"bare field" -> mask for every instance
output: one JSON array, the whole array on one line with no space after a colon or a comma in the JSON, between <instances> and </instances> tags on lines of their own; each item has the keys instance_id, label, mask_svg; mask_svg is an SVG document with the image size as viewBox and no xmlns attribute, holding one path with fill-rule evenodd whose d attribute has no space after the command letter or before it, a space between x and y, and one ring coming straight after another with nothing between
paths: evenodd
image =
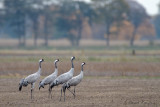
<instances>
[{"instance_id":1,"label":"bare field","mask_svg":"<svg viewBox=\"0 0 160 107\"><path fill-rule=\"evenodd\" d=\"M0 107L4 107L8 106L19 107L23 106L24 107L32 106L37 107L47 106L48 107L52 106L57 107L95 107L159 107L160 105L160 56L152 54L159 52L158 49L152 52L147 55L142 56L136 55L135 56L129 55L125 55L123 51L120 55L113 56L108 54L109 51L95 51L91 52L87 51L87 55L88 54L94 53L93 56L86 55L86 53L82 51L74 51L70 53L69 51L63 51L59 52L53 51L53 53L48 51L46 53L43 49L44 54L38 54L38 51L28 51L22 50L18 51L6 50L0 50ZM76 56L76 60L74 61L75 67L75 71L74 75L79 74L81 67L80 68L81 62L85 61L87 63L84 67L84 78L82 82L76 87L76 99L74 99L71 93L67 89L66 96L66 102L59 102L61 86L55 87L52 92L54 98L50 99L48 97L48 86L47 86L39 91L38 88L38 84L41 79L50 74L54 71L54 67L53 60L59 57L60 61L58 63L59 75L69 70L70 68L70 56ZM42 63L42 75L39 81L36 82L35 87L33 100L30 99L30 84L28 87L24 87L20 93L18 90L18 84L20 79L28 75L37 71L38 67L38 60L43 57L46 61ZM111 54L119 52L120 51L110 51Z\"/></svg>"},{"instance_id":2,"label":"bare field","mask_svg":"<svg viewBox=\"0 0 160 107\"><path fill-rule=\"evenodd\" d=\"M84 74L85 76L82 82L77 86L76 91L76 99L74 99L71 93L67 89L66 96L66 102L59 102L60 94L60 90L61 86L55 87L52 92L54 98L50 99L48 97L48 86L47 86L39 91L38 88L38 84L41 79L53 72L54 68L53 66L53 62L49 62L47 61L42 64L42 76L40 80L36 82L35 87L34 94L34 98L32 101L30 98L30 85L27 87L23 87L22 92L18 92L18 84L21 78L36 71L38 67L37 61L33 60L35 59L25 61L25 59L18 58L11 60L11 59L3 63L1 61L0 66L0 107L13 106L17 107L21 106L25 107L26 106L42 107L43 106L48 107L52 106L57 107L83 107L81 106L88 107L160 107L160 78L159 80L160 75L159 70L160 72L160 63L158 62L119 62L87 61L87 65L83 68L85 69ZM59 70L59 74L66 72L65 68L66 69L70 69L70 63L64 60L58 64ZM80 61L75 61L75 75L79 74L80 70Z\"/></svg>"},{"instance_id":3,"label":"bare field","mask_svg":"<svg viewBox=\"0 0 160 107\"><path fill-rule=\"evenodd\" d=\"M34 98L32 101L30 98L30 86L23 88L21 93L18 90L18 83L20 79L21 78L0 79L0 105L1 107L5 106L24 106L22 107L28 106L33 107L31 106L38 107L46 106L48 107L52 106L57 107L83 107L81 106L88 107L159 107L160 105L160 80L158 79L140 79L136 78L132 79L125 79L117 78L117 79L102 77L85 77L81 83L76 88L76 99L73 99L73 97L71 93L67 90L66 95L66 102L60 101L62 102L59 102L60 94L60 90L61 86L56 87L52 90L53 98L51 99L48 98L48 86L47 86L39 91L38 88L38 82L36 83L34 93ZM71 90L73 90L72 87Z\"/></svg>"}]
</instances>

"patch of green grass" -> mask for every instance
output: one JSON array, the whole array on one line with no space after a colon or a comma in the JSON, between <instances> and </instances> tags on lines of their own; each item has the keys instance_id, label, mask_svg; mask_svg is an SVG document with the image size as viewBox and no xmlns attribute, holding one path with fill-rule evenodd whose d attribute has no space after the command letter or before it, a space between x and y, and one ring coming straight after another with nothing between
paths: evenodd
<instances>
[{"instance_id":1,"label":"patch of green grass","mask_svg":"<svg viewBox=\"0 0 160 107\"><path fill-rule=\"evenodd\" d=\"M160 62L160 56L78 56L77 58L76 56L76 61L94 62L144 62L153 63ZM68 57L64 56L58 56L60 57L56 56L56 57L41 55L43 56L13 56L15 57L11 56L4 56L6 57L0 56L0 63L9 62L36 62L40 59L42 58L47 62L52 62L54 59L59 58L61 60L66 61L70 60L70 59L69 55Z\"/></svg>"},{"instance_id":2,"label":"patch of green grass","mask_svg":"<svg viewBox=\"0 0 160 107\"><path fill-rule=\"evenodd\" d=\"M94 62L92 61L99 62L160 62L160 56L146 56L148 57L144 56L101 56L95 57L97 56L90 56L92 57L88 57L88 61Z\"/></svg>"},{"instance_id":3,"label":"patch of green grass","mask_svg":"<svg viewBox=\"0 0 160 107\"><path fill-rule=\"evenodd\" d=\"M123 50L134 50L132 49L139 50L160 50L160 46L158 45L154 45L138 46L134 46L130 47L132 46L123 45L117 46L119 45L115 46L46 46L40 45L42 46L2 46L1 45L0 50L8 49L9 50L16 50L14 49L23 50L93 50L97 51L102 50L118 50L116 51Z\"/></svg>"},{"instance_id":4,"label":"patch of green grass","mask_svg":"<svg viewBox=\"0 0 160 107\"><path fill-rule=\"evenodd\" d=\"M88 79L100 79L104 78L109 79L160 79L160 77L159 76L155 77L151 76L86 76L83 78Z\"/></svg>"},{"instance_id":5,"label":"patch of green grass","mask_svg":"<svg viewBox=\"0 0 160 107\"><path fill-rule=\"evenodd\" d=\"M158 76L113 76L109 78L113 79L160 79L160 77Z\"/></svg>"},{"instance_id":6,"label":"patch of green grass","mask_svg":"<svg viewBox=\"0 0 160 107\"><path fill-rule=\"evenodd\" d=\"M84 76L84 79L100 79L104 78L109 79L160 79L160 77L158 76ZM0 75L0 79L8 79L23 78L27 76L28 75L22 75L18 74L20 75L16 74L11 74L9 75ZM45 76L41 76L41 79L45 78Z\"/></svg>"}]
</instances>

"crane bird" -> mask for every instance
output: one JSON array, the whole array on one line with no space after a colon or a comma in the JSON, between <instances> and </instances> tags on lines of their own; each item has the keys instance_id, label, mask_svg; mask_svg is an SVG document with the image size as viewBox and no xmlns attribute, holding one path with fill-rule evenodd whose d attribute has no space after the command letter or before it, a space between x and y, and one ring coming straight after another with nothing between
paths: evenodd
<instances>
[{"instance_id":1,"label":"crane bird","mask_svg":"<svg viewBox=\"0 0 160 107\"><path fill-rule=\"evenodd\" d=\"M54 62L55 67L55 71L53 73L46 77L41 81L40 80L39 87L39 91L41 87L44 88L44 86L49 84L50 85L56 78L58 74L57 61L58 63L59 59L56 59ZM49 87L49 96L47 97L50 97L51 95L51 99L52 98L51 91Z\"/></svg>"},{"instance_id":2,"label":"crane bird","mask_svg":"<svg viewBox=\"0 0 160 107\"><path fill-rule=\"evenodd\" d=\"M59 86L57 85L65 83L73 77L74 71L74 67L73 60L75 59L74 55L72 58L71 56L71 65L72 65L71 69L67 72L63 74L62 74L55 79L50 85L50 90L55 86Z\"/></svg>"},{"instance_id":3,"label":"crane bird","mask_svg":"<svg viewBox=\"0 0 160 107\"><path fill-rule=\"evenodd\" d=\"M63 85L61 89L61 95L60 99L61 101L62 94L62 90L63 88L64 96L64 102L65 100L65 92L67 88L74 96L75 99L75 87L82 81L83 77L83 65L85 65L85 63L84 61L81 65L81 70L80 74L74 77L65 83ZM69 88L72 86L74 86L74 93L69 90Z\"/></svg>"},{"instance_id":4,"label":"crane bird","mask_svg":"<svg viewBox=\"0 0 160 107\"><path fill-rule=\"evenodd\" d=\"M31 84L31 100L32 98L32 92L34 88L35 83L39 78L41 74L41 64L44 60L45 59L40 59L39 62L39 70L37 72L30 75L25 78L21 79L19 85L19 91L23 90L22 89L22 86L26 87L28 84Z\"/></svg>"}]
</instances>

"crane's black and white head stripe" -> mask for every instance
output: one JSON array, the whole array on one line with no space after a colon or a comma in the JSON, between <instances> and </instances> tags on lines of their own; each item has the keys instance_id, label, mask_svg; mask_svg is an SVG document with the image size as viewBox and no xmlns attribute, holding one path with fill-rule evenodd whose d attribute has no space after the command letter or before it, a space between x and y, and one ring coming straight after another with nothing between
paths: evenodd
<instances>
[{"instance_id":1,"label":"crane's black and white head stripe","mask_svg":"<svg viewBox=\"0 0 160 107\"><path fill-rule=\"evenodd\" d=\"M58 59L57 59L53 62L56 63L60 60Z\"/></svg>"},{"instance_id":2,"label":"crane's black and white head stripe","mask_svg":"<svg viewBox=\"0 0 160 107\"><path fill-rule=\"evenodd\" d=\"M74 60L75 59L74 55L72 58L71 56L71 60Z\"/></svg>"},{"instance_id":3,"label":"crane's black and white head stripe","mask_svg":"<svg viewBox=\"0 0 160 107\"><path fill-rule=\"evenodd\" d=\"M81 66L85 65L87 63L83 62L82 62Z\"/></svg>"},{"instance_id":4,"label":"crane's black and white head stripe","mask_svg":"<svg viewBox=\"0 0 160 107\"><path fill-rule=\"evenodd\" d=\"M39 62L43 62L44 60L45 59L40 59Z\"/></svg>"}]
</instances>

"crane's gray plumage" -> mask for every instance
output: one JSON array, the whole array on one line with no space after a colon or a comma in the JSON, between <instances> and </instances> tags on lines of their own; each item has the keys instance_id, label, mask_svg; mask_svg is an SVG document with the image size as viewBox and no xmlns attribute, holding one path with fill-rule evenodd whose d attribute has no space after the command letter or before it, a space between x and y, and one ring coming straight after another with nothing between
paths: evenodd
<instances>
[{"instance_id":1,"label":"crane's gray plumage","mask_svg":"<svg viewBox=\"0 0 160 107\"><path fill-rule=\"evenodd\" d=\"M61 98L62 96L62 90L63 88L64 96L64 102L65 100L65 92L67 88L74 96L75 99L75 86L76 86L82 81L83 77L83 65L85 65L85 63L84 61L81 65L81 70L80 74L70 79L70 80L63 84L61 91ZM72 86L74 86L74 93L73 93L68 89Z\"/></svg>"},{"instance_id":2,"label":"crane's gray plumage","mask_svg":"<svg viewBox=\"0 0 160 107\"><path fill-rule=\"evenodd\" d=\"M35 73L30 75L25 78L21 79L19 85L19 91L23 90L22 89L22 86L26 87L28 84L31 84L31 100L32 98L32 93L34 86L35 83L39 78L41 74L41 62L45 61L42 59L40 59L39 62L39 70Z\"/></svg>"},{"instance_id":3,"label":"crane's gray plumage","mask_svg":"<svg viewBox=\"0 0 160 107\"><path fill-rule=\"evenodd\" d=\"M59 60L60 59L56 59L54 63L55 65L55 71L51 74L43 79L39 84L39 91L42 86L44 89L44 85L48 85L49 84L55 80L58 74L57 64L56 64Z\"/></svg>"},{"instance_id":4,"label":"crane's gray plumage","mask_svg":"<svg viewBox=\"0 0 160 107\"><path fill-rule=\"evenodd\" d=\"M75 58L76 57L71 57L71 62L72 66L70 70L67 72L63 74L62 74L55 79L50 85L50 89L51 91L54 86L58 86L60 84L66 83L67 81L73 77L74 71L74 66L73 61Z\"/></svg>"},{"instance_id":5,"label":"crane's gray plumage","mask_svg":"<svg viewBox=\"0 0 160 107\"><path fill-rule=\"evenodd\" d=\"M57 85L62 84L66 82L73 77L74 71L74 66L73 61L75 58L76 57L71 57L72 68L67 72L63 74L62 74L55 79L50 85L51 90L54 86L59 86Z\"/></svg>"},{"instance_id":6,"label":"crane's gray plumage","mask_svg":"<svg viewBox=\"0 0 160 107\"><path fill-rule=\"evenodd\" d=\"M44 88L44 86L49 84L50 85L56 78L58 74L57 61L58 63L59 59L56 59L54 62L55 67L55 71L51 74L43 79L39 84L39 91L41 87ZM49 97L51 93L50 87L49 90Z\"/></svg>"}]
</instances>

